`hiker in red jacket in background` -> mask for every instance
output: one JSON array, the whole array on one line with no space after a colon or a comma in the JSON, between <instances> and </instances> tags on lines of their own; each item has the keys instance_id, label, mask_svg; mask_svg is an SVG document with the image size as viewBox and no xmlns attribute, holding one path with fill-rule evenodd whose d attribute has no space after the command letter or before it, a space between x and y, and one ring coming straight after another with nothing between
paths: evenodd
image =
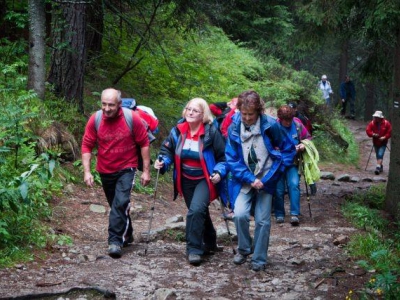
<instances>
[{"instance_id":1,"label":"hiker in red jacket in background","mask_svg":"<svg viewBox=\"0 0 400 300\"><path fill-rule=\"evenodd\" d=\"M220 130L223 136L226 138L228 137L228 129L232 122L232 116L238 111L236 107L237 105L238 98L232 98L230 102L228 102L228 107L229 105L230 111L225 115L224 119L221 124Z\"/></svg>"},{"instance_id":2,"label":"hiker in red jacket in background","mask_svg":"<svg viewBox=\"0 0 400 300\"><path fill-rule=\"evenodd\" d=\"M373 119L367 126L366 131L367 135L373 139L373 146L375 150L376 155L377 165L375 171L376 176L382 172L383 172L383 163L382 165L384 155L387 145L388 141L391 137L392 126L389 121L384 118L382 111L376 111L373 115Z\"/></svg>"},{"instance_id":3,"label":"hiker in red jacket in background","mask_svg":"<svg viewBox=\"0 0 400 300\"><path fill-rule=\"evenodd\" d=\"M237 98L232 98L231 101L227 102L217 102L209 104L209 107L211 111L215 117L214 124L219 130L225 138L226 140L228 133L228 128L232 121L231 117L235 114L236 110Z\"/></svg>"}]
</instances>

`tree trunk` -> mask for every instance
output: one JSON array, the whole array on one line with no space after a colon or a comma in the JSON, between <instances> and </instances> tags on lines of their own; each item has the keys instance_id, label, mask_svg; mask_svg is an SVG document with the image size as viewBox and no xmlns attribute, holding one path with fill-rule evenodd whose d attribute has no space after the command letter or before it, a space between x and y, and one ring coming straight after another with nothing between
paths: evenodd
<instances>
[{"instance_id":1,"label":"tree trunk","mask_svg":"<svg viewBox=\"0 0 400 300\"><path fill-rule=\"evenodd\" d=\"M348 69L347 70L348 64L348 58L349 60L348 53L348 45L349 47L348 39L344 39L342 42L340 56L339 75L339 84L344 81L344 78L347 73ZM338 92L337 103L334 103L335 106L340 106L341 102L340 94Z\"/></svg>"},{"instance_id":2,"label":"tree trunk","mask_svg":"<svg viewBox=\"0 0 400 300\"><path fill-rule=\"evenodd\" d=\"M39 98L43 100L45 96L45 78L46 74L45 57L45 0L29 0L29 5L28 9L29 17L29 54L28 77L28 89L33 89L37 94Z\"/></svg>"},{"instance_id":3,"label":"tree trunk","mask_svg":"<svg viewBox=\"0 0 400 300\"><path fill-rule=\"evenodd\" d=\"M400 205L399 207L400 183L399 179L400 177L400 68L397 67L400 65L400 29L397 32L397 42L394 55L394 82L393 87L394 91L392 115L392 136L390 158L390 165L388 182L387 186L385 203L387 211L394 215L395 219L399 222L400 218Z\"/></svg>"},{"instance_id":4,"label":"tree trunk","mask_svg":"<svg viewBox=\"0 0 400 300\"><path fill-rule=\"evenodd\" d=\"M374 112L375 104L375 84L371 82L367 82L366 85L366 95L365 100L364 117L364 121L370 121Z\"/></svg>"},{"instance_id":5,"label":"tree trunk","mask_svg":"<svg viewBox=\"0 0 400 300\"><path fill-rule=\"evenodd\" d=\"M103 9L102 0L94 0L88 7L86 16L87 20L86 42L88 55L88 61L92 57L101 52L102 48L102 40L104 29L104 13Z\"/></svg>"},{"instance_id":6,"label":"tree trunk","mask_svg":"<svg viewBox=\"0 0 400 300\"><path fill-rule=\"evenodd\" d=\"M52 42L53 47L50 72L48 80L54 87L55 94L60 97L64 97L67 101L74 102L77 104L81 112L83 112L83 97L84 75L86 60L86 46L85 42L86 34L86 25L85 10L88 3L80 1L75 2L60 2L53 5L53 19Z\"/></svg>"}]
</instances>

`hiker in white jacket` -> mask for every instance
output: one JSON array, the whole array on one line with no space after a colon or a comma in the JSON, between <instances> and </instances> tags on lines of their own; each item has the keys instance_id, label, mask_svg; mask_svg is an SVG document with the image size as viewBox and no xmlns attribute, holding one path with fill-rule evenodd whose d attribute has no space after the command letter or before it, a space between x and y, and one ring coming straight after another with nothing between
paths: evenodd
<instances>
[{"instance_id":1,"label":"hiker in white jacket","mask_svg":"<svg viewBox=\"0 0 400 300\"><path fill-rule=\"evenodd\" d=\"M327 77L326 75L322 75L321 80L318 85L319 89L323 92L323 97L325 100L325 102L328 107L331 107L331 94L333 94L333 89L332 91L331 85L329 81L327 81Z\"/></svg>"}]
</instances>

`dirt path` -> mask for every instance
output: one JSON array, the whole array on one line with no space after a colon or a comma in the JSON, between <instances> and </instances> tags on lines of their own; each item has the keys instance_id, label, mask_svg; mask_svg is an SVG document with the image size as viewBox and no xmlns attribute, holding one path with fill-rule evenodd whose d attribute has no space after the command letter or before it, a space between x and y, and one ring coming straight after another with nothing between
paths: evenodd
<instances>
[{"instance_id":1,"label":"dirt path","mask_svg":"<svg viewBox=\"0 0 400 300\"><path fill-rule=\"evenodd\" d=\"M266 271L256 273L250 270L247 263L237 267L232 263L233 253L227 239L218 241L225 246L224 252L205 257L205 262L198 267L189 266L185 258L185 243L180 241L183 231L169 229L165 235L149 242L147 256L142 256L147 244L140 233L147 231L153 197L134 193L134 213L135 244L125 249L122 259L114 260L107 256L107 212L97 213L90 210L93 204L105 206L105 200L101 189L90 190L75 185L62 199L57 200L52 227L56 233L68 234L74 238L73 247L57 246L49 247L45 253L35 253L35 261L11 268L0 270L0 299L34 299L33 295L65 292L72 288L91 289L91 294L87 290L68 295L69 299L103 299L99 292L107 291L119 299L344 299L349 290L357 291L363 287L370 277L348 257L343 247L334 244L335 239L342 235L347 237L357 232L343 217L340 210L345 195L368 187L376 182L344 182L321 180L318 184L318 194L311 198L312 219L310 218L305 195L302 195L302 215L300 227L292 227L288 222L278 225L273 221L271 232L268 267ZM375 160L372 154L368 170L364 171L372 145L364 131L366 124L356 121L349 121L349 125L359 144L362 156L358 167L330 164L321 165L321 170L333 172L336 176L347 174L361 178L374 177ZM172 201L171 185L160 182L152 229L162 227L167 219L176 215L186 216L186 209L182 200ZM215 226L219 232L226 230L218 205L212 205L211 211ZM389 152L385 157L384 166L388 166ZM387 179L387 168L380 177ZM230 231L235 226L230 222ZM53 299L67 299L59 296Z\"/></svg>"}]
</instances>

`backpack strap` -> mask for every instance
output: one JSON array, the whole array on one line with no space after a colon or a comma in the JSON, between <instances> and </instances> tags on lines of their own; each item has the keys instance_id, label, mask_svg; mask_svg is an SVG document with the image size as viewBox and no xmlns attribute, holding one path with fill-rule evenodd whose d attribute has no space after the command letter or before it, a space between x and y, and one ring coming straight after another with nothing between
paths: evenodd
<instances>
[{"instance_id":1,"label":"backpack strap","mask_svg":"<svg viewBox=\"0 0 400 300\"><path fill-rule=\"evenodd\" d=\"M297 136L300 144L301 140L300 137L301 125L295 120L292 121L296 124L295 125L297 134Z\"/></svg>"},{"instance_id":2,"label":"backpack strap","mask_svg":"<svg viewBox=\"0 0 400 300\"><path fill-rule=\"evenodd\" d=\"M122 108L124 115L125 120L131 132L132 132L133 122L132 114L132 110L128 109L129 108L122 107ZM95 126L97 132L99 129L102 118L102 114L103 114L102 110L98 110L96 113L95 118Z\"/></svg>"}]
</instances>

